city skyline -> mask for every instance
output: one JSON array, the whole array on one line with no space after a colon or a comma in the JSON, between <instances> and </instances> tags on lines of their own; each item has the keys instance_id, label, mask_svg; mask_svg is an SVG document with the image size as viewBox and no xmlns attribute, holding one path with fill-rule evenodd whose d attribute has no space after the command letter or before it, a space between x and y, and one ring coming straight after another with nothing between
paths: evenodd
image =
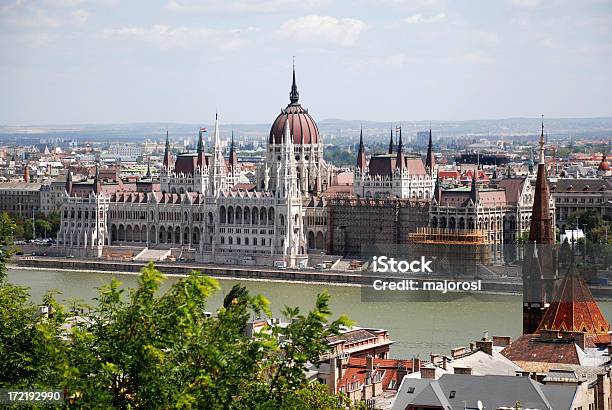
<instances>
[{"instance_id":1,"label":"city skyline","mask_svg":"<svg viewBox=\"0 0 612 410\"><path fill-rule=\"evenodd\" d=\"M612 82L606 71L610 64L612 7L605 1L589 1L589 7L568 2L516 0L492 4L463 2L380 0L375 9L361 1L347 9L346 3L327 0L257 0L226 3L218 1L200 2L174 0L140 3L111 0L48 0L38 3L19 0L0 5L0 72L6 96L0 104L0 123L10 125L156 122L199 123L218 110L226 123L268 123L288 100L292 56L296 56L297 80L301 101L317 119L335 118L389 121L399 118L419 120L459 120L534 117L543 110L548 117L608 117Z\"/></svg>"}]
</instances>

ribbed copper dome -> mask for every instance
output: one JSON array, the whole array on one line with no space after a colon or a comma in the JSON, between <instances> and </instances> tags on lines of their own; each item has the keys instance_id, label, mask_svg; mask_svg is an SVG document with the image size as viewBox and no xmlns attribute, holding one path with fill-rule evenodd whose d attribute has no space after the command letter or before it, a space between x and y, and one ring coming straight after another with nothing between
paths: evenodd
<instances>
[{"instance_id":1,"label":"ribbed copper dome","mask_svg":"<svg viewBox=\"0 0 612 410\"><path fill-rule=\"evenodd\" d=\"M306 109L299 104L299 94L297 88L295 77L295 69L294 67L292 85L290 95L290 104L278 115L271 128L269 136L269 143L281 144L284 137L285 123L288 118L290 131L293 136L293 144L319 144L319 133L317 125Z\"/></svg>"},{"instance_id":2,"label":"ribbed copper dome","mask_svg":"<svg viewBox=\"0 0 612 410\"><path fill-rule=\"evenodd\" d=\"M290 131L293 136L293 144L319 144L319 133L318 128L315 122L305 109L298 105L290 105L280 113L272 125L269 137L269 143L281 144L284 136L285 122L288 118Z\"/></svg>"}]
</instances>

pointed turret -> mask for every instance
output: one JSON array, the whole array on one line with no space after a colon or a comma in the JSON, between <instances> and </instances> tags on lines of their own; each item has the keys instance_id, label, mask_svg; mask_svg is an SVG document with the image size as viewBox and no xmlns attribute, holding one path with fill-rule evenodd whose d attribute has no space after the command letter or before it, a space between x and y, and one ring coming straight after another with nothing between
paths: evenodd
<instances>
[{"instance_id":1,"label":"pointed turret","mask_svg":"<svg viewBox=\"0 0 612 410\"><path fill-rule=\"evenodd\" d=\"M554 244L554 234L551 214L549 209L550 197L544 153L544 125L542 120L542 129L539 144L539 161L538 165L534 199L531 220L529 236L529 243L546 244Z\"/></svg>"},{"instance_id":2,"label":"pointed turret","mask_svg":"<svg viewBox=\"0 0 612 410\"><path fill-rule=\"evenodd\" d=\"M232 129L231 140L228 163L232 173L233 175L234 171L238 164L238 161L237 154L235 150L234 137L234 133Z\"/></svg>"},{"instance_id":3,"label":"pointed turret","mask_svg":"<svg viewBox=\"0 0 612 410\"><path fill-rule=\"evenodd\" d=\"M147 178L151 178L150 161L150 156L147 161L147 169L145 177Z\"/></svg>"},{"instance_id":4,"label":"pointed turret","mask_svg":"<svg viewBox=\"0 0 612 410\"><path fill-rule=\"evenodd\" d=\"M365 149L363 141L363 128L361 128L360 133L360 137L359 148L357 156L357 168L362 172L364 172L366 168L366 160Z\"/></svg>"},{"instance_id":5,"label":"pointed turret","mask_svg":"<svg viewBox=\"0 0 612 410\"><path fill-rule=\"evenodd\" d=\"M295 68L295 63L293 63L293 67L292 84L290 94L290 101L291 105L298 105L299 103L299 94L296 83Z\"/></svg>"},{"instance_id":6,"label":"pointed turret","mask_svg":"<svg viewBox=\"0 0 612 410\"><path fill-rule=\"evenodd\" d=\"M204 150L203 135L204 129L200 127L197 148L197 167L201 169L202 167L203 169L204 159Z\"/></svg>"},{"instance_id":7,"label":"pointed turret","mask_svg":"<svg viewBox=\"0 0 612 410\"><path fill-rule=\"evenodd\" d=\"M392 154L393 152L394 143L393 142L393 130L391 127L390 139L388 151L388 154Z\"/></svg>"},{"instance_id":8,"label":"pointed turret","mask_svg":"<svg viewBox=\"0 0 612 410\"><path fill-rule=\"evenodd\" d=\"M430 126L429 133L429 139L425 166L427 171L429 174L433 174L435 166L435 159L433 151L432 136L432 131Z\"/></svg>"},{"instance_id":9,"label":"pointed turret","mask_svg":"<svg viewBox=\"0 0 612 410\"><path fill-rule=\"evenodd\" d=\"M166 134L165 148L164 155L163 164L166 169L169 169L171 160L170 159L170 149L169 134L167 129Z\"/></svg>"},{"instance_id":10,"label":"pointed turret","mask_svg":"<svg viewBox=\"0 0 612 410\"><path fill-rule=\"evenodd\" d=\"M472 178L470 196L470 198L475 205L477 204L479 200L478 181L478 168L476 168L473 173Z\"/></svg>"},{"instance_id":11,"label":"pointed turret","mask_svg":"<svg viewBox=\"0 0 612 410\"><path fill-rule=\"evenodd\" d=\"M94 182L93 183L93 191L96 195L100 194L102 190L101 187L101 182L99 172L99 167L96 163Z\"/></svg>"},{"instance_id":12,"label":"pointed turret","mask_svg":"<svg viewBox=\"0 0 612 410\"><path fill-rule=\"evenodd\" d=\"M399 140L397 149L396 162L396 168L401 172L405 167L405 158L403 150L402 131L401 127L400 126L399 135Z\"/></svg>"},{"instance_id":13,"label":"pointed turret","mask_svg":"<svg viewBox=\"0 0 612 410\"><path fill-rule=\"evenodd\" d=\"M221 147L219 131L218 116L216 112L215 116L214 137L214 152L212 158L212 168L209 175L211 190L214 195L218 195L221 189L225 189L226 182L225 173L225 159Z\"/></svg>"}]
</instances>

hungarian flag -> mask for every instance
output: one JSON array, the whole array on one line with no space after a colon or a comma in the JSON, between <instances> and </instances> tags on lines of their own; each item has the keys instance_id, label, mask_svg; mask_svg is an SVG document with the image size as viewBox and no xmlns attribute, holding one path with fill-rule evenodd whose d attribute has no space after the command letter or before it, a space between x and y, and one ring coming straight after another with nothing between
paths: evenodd
<instances>
[{"instance_id":1,"label":"hungarian flag","mask_svg":"<svg viewBox=\"0 0 612 410\"><path fill-rule=\"evenodd\" d=\"M207 128L200 128L200 132L207 132Z\"/></svg>"},{"instance_id":2,"label":"hungarian flag","mask_svg":"<svg viewBox=\"0 0 612 410\"><path fill-rule=\"evenodd\" d=\"M396 133L400 132L401 128L402 127L398 126L396 128Z\"/></svg>"}]
</instances>

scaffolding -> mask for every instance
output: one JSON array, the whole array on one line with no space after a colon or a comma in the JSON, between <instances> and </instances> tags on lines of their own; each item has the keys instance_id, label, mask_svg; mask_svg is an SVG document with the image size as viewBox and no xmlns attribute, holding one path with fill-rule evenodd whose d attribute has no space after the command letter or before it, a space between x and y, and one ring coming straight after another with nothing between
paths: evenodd
<instances>
[{"instance_id":1,"label":"scaffolding","mask_svg":"<svg viewBox=\"0 0 612 410\"><path fill-rule=\"evenodd\" d=\"M419 253L432 259L436 260L437 269L442 272L465 274L476 274L479 265L485 265L490 264L492 255L492 244L485 230L475 229L454 229L422 227L409 234L409 245L414 253Z\"/></svg>"},{"instance_id":2,"label":"scaffolding","mask_svg":"<svg viewBox=\"0 0 612 410\"><path fill-rule=\"evenodd\" d=\"M490 244L486 231L478 229L455 229L441 228L419 227L416 231L409 234L409 243L418 244L460 245L485 245Z\"/></svg>"}]
</instances>

